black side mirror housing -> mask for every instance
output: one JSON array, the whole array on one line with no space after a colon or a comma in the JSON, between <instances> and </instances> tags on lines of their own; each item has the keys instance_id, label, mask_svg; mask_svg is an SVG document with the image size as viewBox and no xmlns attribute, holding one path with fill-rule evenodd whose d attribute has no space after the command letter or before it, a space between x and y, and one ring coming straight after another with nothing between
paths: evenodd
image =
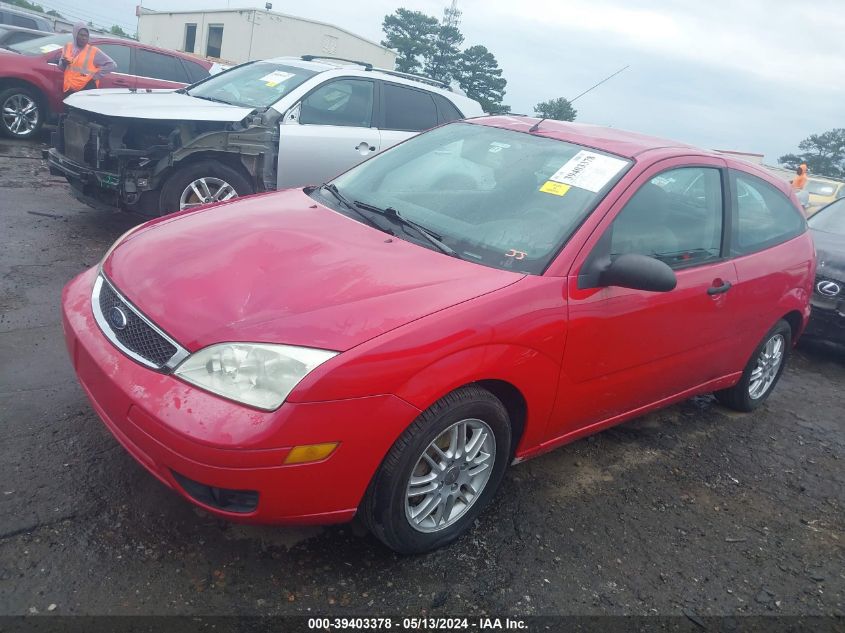
<instances>
[{"instance_id":1,"label":"black side mirror housing","mask_svg":"<svg viewBox=\"0 0 845 633\"><path fill-rule=\"evenodd\" d=\"M618 256L605 268L599 273L598 286L615 286L633 289L657 292L665 292L673 290L677 284L677 279L675 273L666 263L652 257L639 254L624 254Z\"/></svg>"}]
</instances>

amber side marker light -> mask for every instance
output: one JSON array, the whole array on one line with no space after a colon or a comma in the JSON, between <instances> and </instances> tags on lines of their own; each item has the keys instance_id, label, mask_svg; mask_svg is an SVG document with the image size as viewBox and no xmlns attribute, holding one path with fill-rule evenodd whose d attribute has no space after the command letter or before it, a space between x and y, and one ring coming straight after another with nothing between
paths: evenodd
<instances>
[{"instance_id":1,"label":"amber side marker light","mask_svg":"<svg viewBox=\"0 0 845 633\"><path fill-rule=\"evenodd\" d=\"M323 443L310 445L302 445L294 447L285 458L284 463L288 465L320 461L326 458L332 454L339 444L338 442Z\"/></svg>"}]
</instances>

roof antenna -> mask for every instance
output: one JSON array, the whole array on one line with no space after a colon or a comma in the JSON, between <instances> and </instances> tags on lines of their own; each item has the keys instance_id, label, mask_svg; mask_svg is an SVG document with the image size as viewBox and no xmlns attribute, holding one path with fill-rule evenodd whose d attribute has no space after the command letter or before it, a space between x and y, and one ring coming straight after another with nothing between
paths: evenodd
<instances>
[{"instance_id":1,"label":"roof antenna","mask_svg":"<svg viewBox=\"0 0 845 633\"><path fill-rule=\"evenodd\" d=\"M630 67L630 65L627 65L603 79L588 89L569 101L570 104L574 102L579 98L590 92L594 89ZM548 117L544 117L527 130L531 133L536 132L539 128L540 124Z\"/></svg>"}]
</instances>

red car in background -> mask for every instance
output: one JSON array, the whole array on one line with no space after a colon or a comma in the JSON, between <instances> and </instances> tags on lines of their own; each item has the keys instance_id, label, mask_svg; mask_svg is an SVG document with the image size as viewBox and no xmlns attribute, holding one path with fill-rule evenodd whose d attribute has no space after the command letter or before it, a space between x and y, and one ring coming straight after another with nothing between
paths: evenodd
<instances>
[{"instance_id":1,"label":"red car in background","mask_svg":"<svg viewBox=\"0 0 845 633\"><path fill-rule=\"evenodd\" d=\"M93 407L123 446L158 479L207 511L235 520L271 523L332 523L360 516L380 540L400 552L422 552L448 543L469 527L495 494L507 466L636 416L698 394L713 392L727 406L750 412L768 399L808 318L816 261L805 218L789 185L753 165L681 144L595 126L504 116L454 122L419 135L364 162L326 185L260 195L180 213L140 225L116 241L100 263L71 281L63 291L64 330L72 362Z\"/></svg>"},{"instance_id":2,"label":"red car in background","mask_svg":"<svg viewBox=\"0 0 845 633\"><path fill-rule=\"evenodd\" d=\"M8 137L22 139L34 137L45 122L63 112L62 97L63 72L57 65L63 45L71 40L71 33L56 34L19 43L0 50L0 133ZM208 77L213 64L209 61L189 55L148 46L135 41L111 38L91 37L90 42L99 48L117 63L117 71L104 76L100 82L100 88L153 89L176 89Z\"/></svg>"}]
</instances>

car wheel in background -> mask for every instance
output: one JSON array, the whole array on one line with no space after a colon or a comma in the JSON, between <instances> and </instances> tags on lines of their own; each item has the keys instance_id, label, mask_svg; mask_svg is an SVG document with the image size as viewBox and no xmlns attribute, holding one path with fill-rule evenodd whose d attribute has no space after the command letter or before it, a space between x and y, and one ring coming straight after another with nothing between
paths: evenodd
<instances>
[{"instance_id":1,"label":"car wheel in background","mask_svg":"<svg viewBox=\"0 0 845 633\"><path fill-rule=\"evenodd\" d=\"M254 193L252 185L240 172L224 164L209 160L202 160L182 166L169 176L162 187L160 208L162 215L227 200Z\"/></svg>"},{"instance_id":2,"label":"car wheel in background","mask_svg":"<svg viewBox=\"0 0 845 633\"><path fill-rule=\"evenodd\" d=\"M495 494L511 456L511 429L506 409L496 397L481 387L468 386L449 394L424 411L396 441L372 481L361 507L361 517L373 534L389 547L400 553L421 553L448 544L469 528Z\"/></svg>"},{"instance_id":3,"label":"car wheel in background","mask_svg":"<svg viewBox=\"0 0 845 633\"><path fill-rule=\"evenodd\" d=\"M754 352L744 370L740 381L733 387L715 393L716 398L725 406L739 411L750 412L762 405L772 392L784 370L792 345L791 328L786 321L780 319L766 335Z\"/></svg>"},{"instance_id":4,"label":"car wheel in background","mask_svg":"<svg viewBox=\"0 0 845 633\"><path fill-rule=\"evenodd\" d=\"M4 136L17 139L28 139L34 137L40 130L43 124L45 113L37 94L33 90L22 87L13 87L0 92L0 131Z\"/></svg>"}]
</instances>

